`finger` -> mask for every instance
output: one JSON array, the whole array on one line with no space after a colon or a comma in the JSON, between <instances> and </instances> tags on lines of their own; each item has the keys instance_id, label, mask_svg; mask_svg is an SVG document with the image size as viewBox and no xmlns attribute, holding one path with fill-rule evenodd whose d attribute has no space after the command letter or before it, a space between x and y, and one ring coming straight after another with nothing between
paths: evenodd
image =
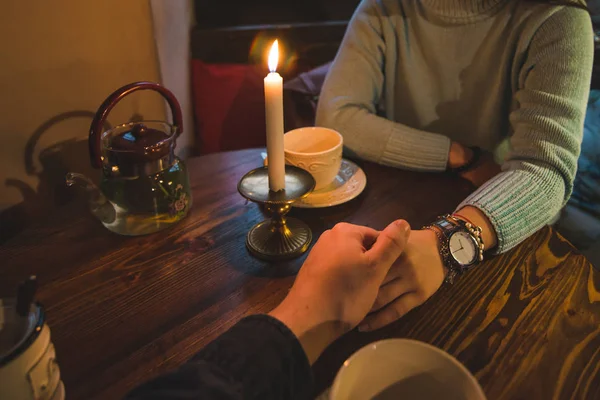
<instances>
[{"instance_id":1,"label":"finger","mask_svg":"<svg viewBox=\"0 0 600 400\"><path fill-rule=\"evenodd\" d=\"M367 316L359 326L359 331L364 332L375 330L385 326L397 320L414 308L422 304L425 301L415 292L409 292L396 299L396 300L382 309L374 313Z\"/></svg>"},{"instance_id":2,"label":"finger","mask_svg":"<svg viewBox=\"0 0 600 400\"><path fill-rule=\"evenodd\" d=\"M396 279L404 277L403 274L406 274L406 270L402 266L405 255L403 253L394 263L387 273L381 285L384 285Z\"/></svg>"},{"instance_id":3,"label":"finger","mask_svg":"<svg viewBox=\"0 0 600 400\"><path fill-rule=\"evenodd\" d=\"M371 228L367 227L362 227L360 228L364 228L360 231L362 235L362 242L365 249L365 251L371 248L376 241L379 236L381 232Z\"/></svg>"},{"instance_id":4,"label":"finger","mask_svg":"<svg viewBox=\"0 0 600 400\"><path fill-rule=\"evenodd\" d=\"M390 224L380 233L372 247L365 253L369 258L370 263L376 267L380 267L387 272L391 266L401 254L405 247L410 233L410 226L405 220L397 220Z\"/></svg>"},{"instance_id":5,"label":"finger","mask_svg":"<svg viewBox=\"0 0 600 400\"><path fill-rule=\"evenodd\" d=\"M399 278L388 283L380 288L376 299L371 309L371 313L372 312L378 311L402 296L407 293L411 292L415 289L414 284L407 279Z\"/></svg>"},{"instance_id":6,"label":"finger","mask_svg":"<svg viewBox=\"0 0 600 400\"><path fill-rule=\"evenodd\" d=\"M334 225L333 231L340 232L344 234L349 234L359 239L366 248L370 248L376 240L380 233L381 232L369 227L342 222Z\"/></svg>"},{"instance_id":7,"label":"finger","mask_svg":"<svg viewBox=\"0 0 600 400\"><path fill-rule=\"evenodd\" d=\"M333 228L341 231L354 234L361 239L362 243L370 247L376 240L380 233L380 232L370 227L358 225L347 223L339 223Z\"/></svg>"}]
</instances>

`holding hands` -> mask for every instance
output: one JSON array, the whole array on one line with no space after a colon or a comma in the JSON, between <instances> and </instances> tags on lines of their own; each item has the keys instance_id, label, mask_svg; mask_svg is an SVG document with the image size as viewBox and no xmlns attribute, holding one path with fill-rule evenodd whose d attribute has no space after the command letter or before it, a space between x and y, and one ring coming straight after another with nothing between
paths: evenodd
<instances>
[{"instance_id":1,"label":"holding hands","mask_svg":"<svg viewBox=\"0 0 600 400\"><path fill-rule=\"evenodd\" d=\"M380 289L371 312L359 326L359 330L368 331L380 328L400 318L414 308L422 304L438 290L447 276L452 280L455 275L483 261L483 250L496 247L497 238L491 224L480 210L467 205L454 214L437 221L429 228L412 232L404 252L390 269ZM447 259L442 258L443 253Z\"/></svg>"},{"instance_id":2,"label":"holding hands","mask_svg":"<svg viewBox=\"0 0 600 400\"><path fill-rule=\"evenodd\" d=\"M405 249L403 253L392 266L385 278L370 313L359 326L359 331L369 331L378 329L397 320L414 308L422 304L438 290L444 281L446 271L439 252L436 234L432 230L424 229L412 232Z\"/></svg>"},{"instance_id":3,"label":"holding hands","mask_svg":"<svg viewBox=\"0 0 600 400\"><path fill-rule=\"evenodd\" d=\"M410 232L410 227L406 221L400 220L392 223L381 232L371 228L342 223L337 225L331 230L324 232L311 251L299 273L290 292L280 305L269 314L286 324L299 339L310 361L314 362L325 348L338 337L357 326L373 308L379 290L391 268L395 264L405 248Z\"/></svg>"},{"instance_id":4,"label":"holding hands","mask_svg":"<svg viewBox=\"0 0 600 400\"><path fill-rule=\"evenodd\" d=\"M437 237L433 231L425 229L411 232L407 221L400 220L394 222L381 232L371 228L343 223L324 233L313 248L300 271L292 288L284 301L269 314L285 323L299 339L310 361L314 362L325 348L337 338L357 326L362 331L375 330L393 322L424 302L440 288L446 272L438 250Z\"/></svg>"},{"instance_id":5,"label":"holding hands","mask_svg":"<svg viewBox=\"0 0 600 400\"><path fill-rule=\"evenodd\" d=\"M381 232L371 228L343 223L324 233L311 251L287 297L270 315L285 323L299 339L310 361L314 362L325 348L338 337L357 326L360 331L372 331L392 323L423 303L439 289L450 269L451 277L476 263L477 257L483 257L483 241L495 245L492 228L484 223L485 219L480 212L472 207L461 208L459 217L449 216L435 222L432 227L411 232L408 223L402 220L395 221ZM478 229L483 239L471 236L472 226L483 226L485 230ZM442 258L449 250L455 260L449 263ZM475 225L466 223L470 220L475 221ZM464 250L465 245L470 251Z\"/></svg>"}]
</instances>

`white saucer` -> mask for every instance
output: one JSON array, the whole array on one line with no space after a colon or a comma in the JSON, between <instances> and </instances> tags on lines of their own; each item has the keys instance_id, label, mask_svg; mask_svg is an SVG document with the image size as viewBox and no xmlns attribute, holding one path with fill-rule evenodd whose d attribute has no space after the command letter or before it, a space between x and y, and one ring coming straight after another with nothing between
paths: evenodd
<instances>
[{"instance_id":1,"label":"white saucer","mask_svg":"<svg viewBox=\"0 0 600 400\"><path fill-rule=\"evenodd\" d=\"M347 202L355 198L362 193L366 186L367 179L365 173L358 165L351 161L346 159L342 159L341 167L334 181L328 186L313 192L304 199L293 204L293 207L304 208L324 208L339 205Z\"/></svg>"}]
</instances>

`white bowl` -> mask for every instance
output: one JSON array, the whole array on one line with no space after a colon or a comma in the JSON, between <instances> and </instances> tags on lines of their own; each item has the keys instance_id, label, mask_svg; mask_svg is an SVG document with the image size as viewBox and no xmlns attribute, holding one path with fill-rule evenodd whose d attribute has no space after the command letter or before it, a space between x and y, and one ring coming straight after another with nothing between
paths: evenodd
<instances>
[{"instance_id":1,"label":"white bowl","mask_svg":"<svg viewBox=\"0 0 600 400\"><path fill-rule=\"evenodd\" d=\"M485 400L485 396L477 381L463 365L444 351L423 342L405 339L391 339L373 343L364 347L352 355L344 364L335 378L330 394L330 400L385 400L389 399L410 400L436 399L453 400Z\"/></svg>"},{"instance_id":2,"label":"white bowl","mask_svg":"<svg viewBox=\"0 0 600 400\"><path fill-rule=\"evenodd\" d=\"M318 190L327 186L334 180L340 169L342 158L343 138L337 131L326 128L318 127L306 127L297 129L287 132L284 136L284 147L286 163L299 167L309 172L315 179L316 183L315 190Z\"/></svg>"}]
</instances>

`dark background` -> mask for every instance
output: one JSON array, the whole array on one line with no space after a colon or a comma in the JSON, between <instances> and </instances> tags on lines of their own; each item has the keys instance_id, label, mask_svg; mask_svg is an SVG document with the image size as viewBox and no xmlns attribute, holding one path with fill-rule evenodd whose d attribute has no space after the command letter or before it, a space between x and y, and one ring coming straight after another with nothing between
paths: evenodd
<instances>
[{"instance_id":1,"label":"dark background","mask_svg":"<svg viewBox=\"0 0 600 400\"><path fill-rule=\"evenodd\" d=\"M345 20L349 19L360 0L232 0L228 1L220 0L195 0L195 14L198 27L202 29L230 27L244 25L255 25L310 22L320 22L336 20Z\"/></svg>"}]
</instances>

